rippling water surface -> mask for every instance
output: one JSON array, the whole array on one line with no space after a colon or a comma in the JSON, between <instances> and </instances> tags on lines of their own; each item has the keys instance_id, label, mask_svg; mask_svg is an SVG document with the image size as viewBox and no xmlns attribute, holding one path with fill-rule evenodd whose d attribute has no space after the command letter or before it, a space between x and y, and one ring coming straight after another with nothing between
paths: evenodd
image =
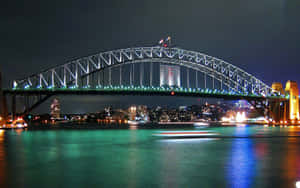
<instances>
[{"instance_id":1,"label":"rippling water surface","mask_svg":"<svg viewBox=\"0 0 300 188\"><path fill-rule=\"evenodd\" d=\"M295 183L300 180L300 128L284 128L276 127L248 126L246 127L229 127L209 128L204 130L212 130L218 132L221 137L196 139L161 139L151 136L158 130L152 129L130 130L44 130L40 131L0 130L0 187L94 187L237 187L241 188L254 187L296 187Z\"/></svg>"}]
</instances>

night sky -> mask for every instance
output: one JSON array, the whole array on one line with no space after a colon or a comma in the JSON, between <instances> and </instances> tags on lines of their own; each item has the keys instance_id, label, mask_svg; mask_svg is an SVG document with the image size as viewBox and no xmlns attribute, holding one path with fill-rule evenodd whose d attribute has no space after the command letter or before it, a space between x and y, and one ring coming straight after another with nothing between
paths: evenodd
<instances>
[{"instance_id":1,"label":"night sky","mask_svg":"<svg viewBox=\"0 0 300 188\"><path fill-rule=\"evenodd\" d=\"M123 48L143 46L151 46L157 44L158 40L169 35L177 46L182 48L200 52L220 58L237 66L254 75L269 85L276 80L284 83L288 80L295 80L300 84L298 73L300 68L300 0L253 0L249 1L233 0L220 1L216 0L148 0L144 0L74 1L61 0L57 1L36 1L6 0L1 2L0 9L0 39L1 69L4 75L4 82L7 87L10 80L22 78L40 71L46 68L66 62L71 59L109 50ZM84 99L85 107L69 103L75 101L79 102L78 98L73 97L63 100L64 107L66 112L95 111L107 103L115 103L121 106L124 99L133 103L140 103L150 99L143 97L119 97L115 98L98 96ZM196 99L181 99L180 103L194 103ZM158 101L167 101L162 97L158 97ZM97 102L92 108L87 104ZM43 110L48 110L47 103Z\"/></svg>"}]
</instances>

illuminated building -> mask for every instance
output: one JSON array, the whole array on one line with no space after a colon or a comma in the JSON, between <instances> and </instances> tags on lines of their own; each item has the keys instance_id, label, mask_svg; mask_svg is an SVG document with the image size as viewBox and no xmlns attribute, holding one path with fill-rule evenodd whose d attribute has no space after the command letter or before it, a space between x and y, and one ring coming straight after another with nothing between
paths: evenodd
<instances>
[{"instance_id":1,"label":"illuminated building","mask_svg":"<svg viewBox=\"0 0 300 188\"><path fill-rule=\"evenodd\" d=\"M180 87L180 68L179 66L169 65L160 65L160 85L161 87L165 86L174 87Z\"/></svg>"},{"instance_id":2,"label":"illuminated building","mask_svg":"<svg viewBox=\"0 0 300 188\"><path fill-rule=\"evenodd\" d=\"M56 98L55 98L52 103L50 107L51 109L51 117L54 119L59 119L60 117L60 103L58 99Z\"/></svg>"},{"instance_id":3,"label":"illuminated building","mask_svg":"<svg viewBox=\"0 0 300 188\"><path fill-rule=\"evenodd\" d=\"M299 119L299 92L297 84L295 81L290 81L290 80L286 83L286 87L285 90L289 95L289 119L292 120Z\"/></svg>"},{"instance_id":4,"label":"illuminated building","mask_svg":"<svg viewBox=\"0 0 300 188\"><path fill-rule=\"evenodd\" d=\"M130 106L128 110L129 112L129 120L135 120L136 116L137 108L136 106L131 106L131 108Z\"/></svg>"}]
</instances>

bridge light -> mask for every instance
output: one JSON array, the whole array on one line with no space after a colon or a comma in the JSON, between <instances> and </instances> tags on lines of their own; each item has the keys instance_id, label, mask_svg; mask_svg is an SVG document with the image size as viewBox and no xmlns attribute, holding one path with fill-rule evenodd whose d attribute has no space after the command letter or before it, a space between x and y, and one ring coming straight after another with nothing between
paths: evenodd
<instances>
[{"instance_id":1,"label":"bridge light","mask_svg":"<svg viewBox=\"0 0 300 188\"><path fill-rule=\"evenodd\" d=\"M173 92L172 90L171 95L174 96L175 94L174 90Z\"/></svg>"},{"instance_id":2,"label":"bridge light","mask_svg":"<svg viewBox=\"0 0 300 188\"><path fill-rule=\"evenodd\" d=\"M14 89L17 88L18 85L16 81L13 81L13 87Z\"/></svg>"}]
</instances>

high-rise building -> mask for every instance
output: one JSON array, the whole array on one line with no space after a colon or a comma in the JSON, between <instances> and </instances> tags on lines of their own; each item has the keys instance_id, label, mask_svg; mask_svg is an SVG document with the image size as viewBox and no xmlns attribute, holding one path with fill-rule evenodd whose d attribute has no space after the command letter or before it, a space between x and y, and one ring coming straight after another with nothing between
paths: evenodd
<instances>
[{"instance_id":1,"label":"high-rise building","mask_svg":"<svg viewBox=\"0 0 300 188\"><path fill-rule=\"evenodd\" d=\"M169 65L160 65L160 86L162 87L166 86L173 87L180 87L180 68L179 66Z\"/></svg>"},{"instance_id":2,"label":"high-rise building","mask_svg":"<svg viewBox=\"0 0 300 188\"><path fill-rule=\"evenodd\" d=\"M54 119L59 119L60 117L60 103L58 98L54 98L50 107L51 109L51 118Z\"/></svg>"}]
</instances>

